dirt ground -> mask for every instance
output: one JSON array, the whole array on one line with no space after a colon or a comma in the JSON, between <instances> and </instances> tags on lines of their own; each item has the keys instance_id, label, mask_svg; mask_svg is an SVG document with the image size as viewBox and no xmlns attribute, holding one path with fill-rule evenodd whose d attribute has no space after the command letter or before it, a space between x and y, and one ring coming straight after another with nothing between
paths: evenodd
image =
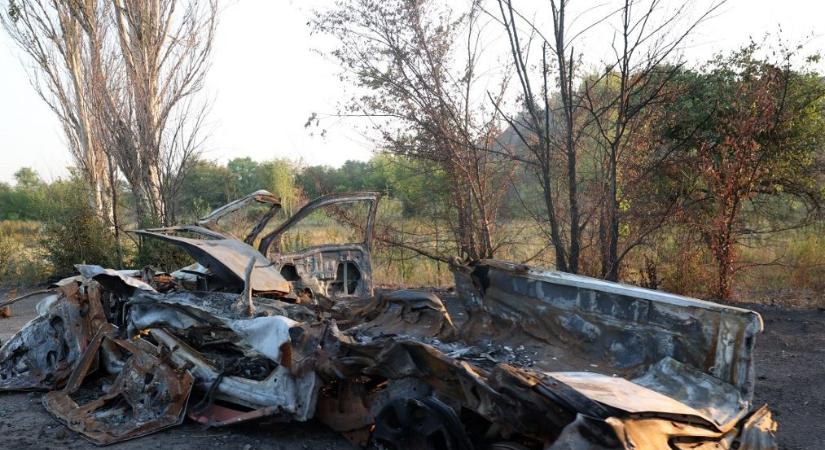
<instances>
[{"instance_id":1,"label":"dirt ground","mask_svg":"<svg viewBox=\"0 0 825 450\"><path fill-rule=\"evenodd\" d=\"M779 424L779 440L781 450L825 449L825 310L811 309L790 309L776 306L744 305L758 311L764 319L765 333L759 337L756 347L757 386L755 404L769 403ZM109 448L145 450L161 448L196 449L215 447L246 450L259 449L301 450L306 449L332 450L357 448L319 423L293 424L261 423L238 427L206 430L195 424L190 423L153 435L117 445ZM0 449L96 448L51 418L40 405L40 394L32 393L0 394ZM14 305L12 318L0 319L0 340L5 341L34 316L34 306L38 299L33 298Z\"/></svg>"},{"instance_id":2,"label":"dirt ground","mask_svg":"<svg viewBox=\"0 0 825 450\"><path fill-rule=\"evenodd\" d=\"M763 317L765 332L756 341L756 379L755 404L768 403L779 424L778 436L781 449L825 449L825 309L787 309L773 306L743 305L759 312Z\"/></svg>"}]
</instances>

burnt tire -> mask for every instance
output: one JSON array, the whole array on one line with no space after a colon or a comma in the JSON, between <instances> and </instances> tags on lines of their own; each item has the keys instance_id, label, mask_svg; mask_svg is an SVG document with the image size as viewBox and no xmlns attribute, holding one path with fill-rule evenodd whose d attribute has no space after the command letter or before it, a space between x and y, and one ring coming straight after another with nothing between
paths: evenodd
<instances>
[{"instance_id":1,"label":"burnt tire","mask_svg":"<svg viewBox=\"0 0 825 450\"><path fill-rule=\"evenodd\" d=\"M384 407L375 418L375 427L370 440L371 448L383 450L473 450L473 446L466 434L460 420L453 409L434 397L428 397L420 399L407 398L393 400Z\"/></svg>"}]
</instances>

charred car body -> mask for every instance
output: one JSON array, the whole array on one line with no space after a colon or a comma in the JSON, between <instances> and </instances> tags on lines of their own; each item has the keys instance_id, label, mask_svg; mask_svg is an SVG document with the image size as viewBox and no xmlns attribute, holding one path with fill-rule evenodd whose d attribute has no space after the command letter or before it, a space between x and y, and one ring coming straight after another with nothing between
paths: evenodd
<instances>
[{"instance_id":1,"label":"charred car body","mask_svg":"<svg viewBox=\"0 0 825 450\"><path fill-rule=\"evenodd\" d=\"M43 406L65 425L101 446L134 438L181 423L186 417L209 426L224 426L265 417L280 421L319 420L361 446L391 449L773 449L776 426L766 406L753 408L755 336L762 330L761 317L751 311L574 275L496 261L481 261L454 267L456 290L447 305L433 293L416 291L372 292L370 252L378 195L363 193L319 198L267 231L281 204L270 193L259 191L213 212L195 225L137 231L141 236L164 240L185 249L199 264L168 274L77 265L79 275L57 283L38 307L38 316L0 348L0 390L43 390ZM326 245L289 236L326 208L326 219L356 225L357 233ZM266 206L262 218L244 237L236 238L217 229L221 218L253 202ZM344 206L353 205L366 216L357 222Z\"/></svg>"}]
</instances>

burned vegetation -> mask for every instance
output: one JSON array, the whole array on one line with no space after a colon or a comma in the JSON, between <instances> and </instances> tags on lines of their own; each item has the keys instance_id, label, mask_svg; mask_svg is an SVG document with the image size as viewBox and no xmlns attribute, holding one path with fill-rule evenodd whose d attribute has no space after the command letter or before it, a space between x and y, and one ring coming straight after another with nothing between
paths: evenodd
<instances>
[{"instance_id":1,"label":"burned vegetation","mask_svg":"<svg viewBox=\"0 0 825 450\"><path fill-rule=\"evenodd\" d=\"M39 315L0 348L0 391L46 391L41 404L59 421L96 444L107 445L153 433L189 420L215 428L263 418L285 422L320 421L362 447L389 449L510 450L609 449L775 449L776 424L766 406L753 405L754 383L753 350L763 322L756 312L650 290L499 261L486 260L454 265L456 292L446 303L429 291L376 292L371 281L370 254L378 194L362 193L323 197L310 203L275 228L267 225L280 207L278 199L263 190L220 208L194 225L135 231L139 236L167 241L191 255L198 263L170 273L149 270L117 270L77 264L78 275L55 283L37 309ZM300 248L288 245L283 238L316 210L360 203L366 213L361 236L351 242ZM239 239L218 229L221 218L250 204L265 205L261 220ZM459 310L462 320L456 322L449 312Z\"/></svg>"}]
</instances>

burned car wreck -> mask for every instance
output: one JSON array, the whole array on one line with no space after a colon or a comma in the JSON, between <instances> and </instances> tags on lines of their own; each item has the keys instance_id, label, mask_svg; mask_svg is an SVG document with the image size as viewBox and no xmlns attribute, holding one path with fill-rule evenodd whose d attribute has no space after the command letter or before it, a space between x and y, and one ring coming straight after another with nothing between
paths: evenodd
<instances>
[{"instance_id":1,"label":"burned car wreck","mask_svg":"<svg viewBox=\"0 0 825 450\"><path fill-rule=\"evenodd\" d=\"M760 316L752 311L595 279L499 261L478 261L453 267L457 287L446 303L429 291L373 291L370 254L378 196L370 192L317 198L268 232L268 224L281 204L269 192L259 191L215 211L195 225L137 231L139 235L178 245L198 263L169 274L145 270L116 270L78 264L79 275L56 283L38 307L38 316L0 348L0 391L44 390L43 406L59 421L96 444L106 445L149 434L191 420L216 428L262 418L284 422L318 420L362 447L391 449L708 449L775 449L776 424L766 406L753 406L755 337L763 330ZM324 245L288 236L320 210L330 209L329 217L350 221L342 206L356 204L364 214L359 235ZM262 219L244 236L237 238L218 229L220 218L252 201L266 206Z\"/></svg>"}]
</instances>

